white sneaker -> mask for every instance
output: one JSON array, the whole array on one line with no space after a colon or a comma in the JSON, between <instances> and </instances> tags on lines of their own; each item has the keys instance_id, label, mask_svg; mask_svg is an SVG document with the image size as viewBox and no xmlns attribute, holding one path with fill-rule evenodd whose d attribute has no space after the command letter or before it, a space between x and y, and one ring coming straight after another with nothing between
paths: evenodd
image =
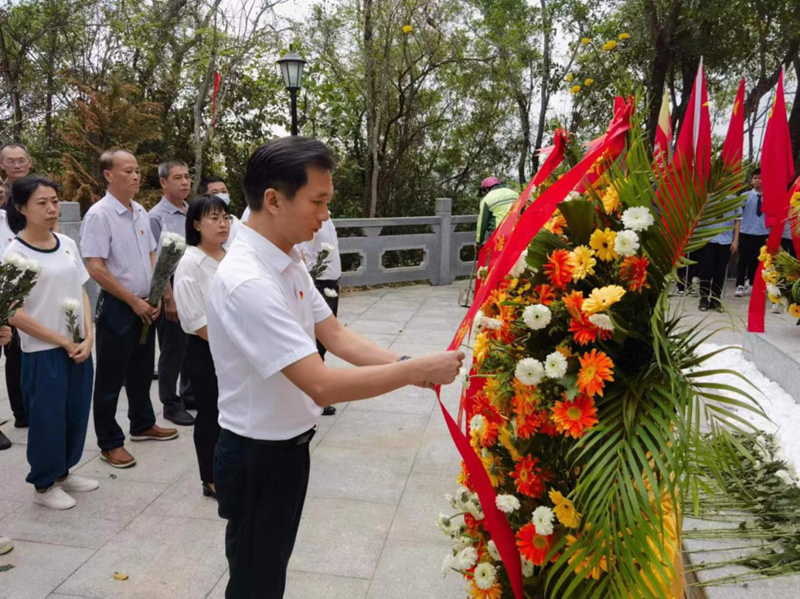
<instances>
[{"instance_id":1,"label":"white sneaker","mask_svg":"<svg viewBox=\"0 0 800 599\"><path fill-rule=\"evenodd\" d=\"M745 289L742 285L738 286L735 292L735 297L743 297L744 295Z\"/></svg>"},{"instance_id":2,"label":"white sneaker","mask_svg":"<svg viewBox=\"0 0 800 599\"><path fill-rule=\"evenodd\" d=\"M34 503L56 510L64 510L72 508L76 505L76 501L71 497L59 486L54 485L42 494L34 490Z\"/></svg>"},{"instance_id":3,"label":"white sneaker","mask_svg":"<svg viewBox=\"0 0 800 599\"><path fill-rule=\"evenodd\" d=\"M752 287L751 286L748 281L748 283L746 283L744 290L745 294L750 295L752 291Z\"/></svg>"},{"instance_id":4,"label":"white sneaker","mask_svg":"<svg viewBox=\"0 0 800 599\"><path fill-rule=\"evenodd\" d=\"M10 537L0 536L0 556L10 552L14 547L14 543Z\"/></svg>"},{"instance_id":5,"label":"white sneaker","mask_svg":"<svg viewBox=\"0 0 800 599\"><path fill-rule=\"evenodd\" d=\"M95 490L99 487L99 481L89 478L70 474L67 478L62 481L56 481L55 484L65 491L76 492L87 492Z\"/></svg>"}]
</instances>

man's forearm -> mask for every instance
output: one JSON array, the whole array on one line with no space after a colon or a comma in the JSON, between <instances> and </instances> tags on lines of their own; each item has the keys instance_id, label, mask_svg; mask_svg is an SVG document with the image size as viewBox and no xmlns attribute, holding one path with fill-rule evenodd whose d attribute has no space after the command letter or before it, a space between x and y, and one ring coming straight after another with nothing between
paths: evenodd
<instances>
[{"instance_id":1,"label":"man's forearm","mask_svg":"<svg viewBox=\"0 0 800 599\"><path fill-rule=\"evenodd\" d=\"M326 344L326 348L336 356L355 366L374 366L388 364L399 361L400 354L382 347L350 330L346 327L342 326L330 345Z\"/></svg>"}]
</instances>

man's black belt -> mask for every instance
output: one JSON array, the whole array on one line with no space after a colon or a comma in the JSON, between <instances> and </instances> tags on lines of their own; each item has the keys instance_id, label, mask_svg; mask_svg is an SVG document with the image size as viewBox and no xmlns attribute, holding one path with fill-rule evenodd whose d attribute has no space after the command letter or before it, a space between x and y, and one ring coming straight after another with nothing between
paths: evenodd
<instances>
[{"instance_id":1,"label":"man's black belt","mask_svg":"<svg viewBox=\"0 0 800 599\"><path fill-rule=\"evenodd\" d=\"M273 447L294 447L309 443L315 435L317 429L314 427L307 431L293 438L284 440L269 440L255 439L239 435L230 431L225 431L228 433L239 439L244 443L258 446Z\"/></svg>"}]
</instances>

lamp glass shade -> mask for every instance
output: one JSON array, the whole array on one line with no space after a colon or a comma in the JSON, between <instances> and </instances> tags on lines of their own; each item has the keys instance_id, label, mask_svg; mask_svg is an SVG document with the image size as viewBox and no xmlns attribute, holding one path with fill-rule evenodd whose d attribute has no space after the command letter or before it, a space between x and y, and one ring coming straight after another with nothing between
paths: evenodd
<instances>
[{"instance_id":1,"label":"lamp glass shade","mask_svg":"<svg viewBox=\"0 0 800 599\"><path fill-rule=\"evenodd\" d=\"M280 67L285 85L287 89L299 89L302 85L302 78L305 61L297 54L292 52L285 55L277 61Z\"/></svg>"}]
</instances>

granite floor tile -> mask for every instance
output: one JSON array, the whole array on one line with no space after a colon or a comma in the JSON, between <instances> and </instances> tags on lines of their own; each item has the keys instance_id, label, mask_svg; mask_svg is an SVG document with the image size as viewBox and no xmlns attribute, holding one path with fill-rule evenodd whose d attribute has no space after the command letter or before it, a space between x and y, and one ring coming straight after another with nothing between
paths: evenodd
<instances>
[{"instance_id":1,"label":"granite floor tile","mask_svg":"<svg viewBox=\"0 0 800 599\"><path fill-rule=\"evenodd\" d=\"M15 549L0 558L0 566L13 564L14 568L0 573L0 599L43 599L52 593L66 579L96 552L92 549L62 546L20 541L15 541Z\"/></svg>"},{"instance_id":2,"label":"granite floor tile","mask_svg":"<svg viewBox=\"0 0 800 599\"><path fill-rule=\"evenodd\" d=\"M428 415L407 414L354 410L347 409L340 417L336 424L325 436L320 445L322 447L341 447L359 449L381 449L391 451L401 451L415 453L427 425Z\"/></svg>"}]
</instances>

